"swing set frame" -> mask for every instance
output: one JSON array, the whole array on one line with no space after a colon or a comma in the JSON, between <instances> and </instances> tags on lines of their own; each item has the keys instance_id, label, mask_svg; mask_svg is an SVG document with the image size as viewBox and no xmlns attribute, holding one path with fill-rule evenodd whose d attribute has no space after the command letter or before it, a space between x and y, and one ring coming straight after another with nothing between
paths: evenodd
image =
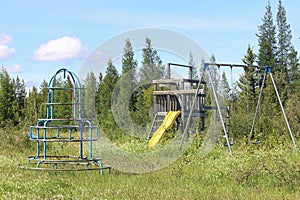
<instances>
[{"instance_id":1,"label":"swing set frame","mask_svg":"<svg viewBox=\"0 0 300 200\"><path fill-rule=\"evenodd\" d=\"M215 91L212 79L211 71L210 67L213 66L219 67L217 68L220 69L220 67L230 67L231 69L231 77L232 75L232 69L235 68L244 68L247 74L247 72L249 67L253 67L261 70L264 69L265 71L264 73L262 85L260 87L259 97L254 116L253 121L247 143L250 143L253 133L255 123L259 109L260 105L263 88L267 74L270 74L271 79L282 111L288 130L294 146L296 152L298 152L298 149L291 129L281 100L278 91L275 81L272 74L271 67L269 66L262 67L260 66L250 65L228 64L208 63L204 63L204 65L202 73L199 79L199 83L203 82L202 81L203 77L206 71L208 72L208 75L212 89L213 94L216 105L221 122L224 134L226 141L225 145L227 146L231 157L232 156L233 156L231 147L232 143L229 140L229 132L225 125L220 106L216 91ZM191 109L188 116L184 129L180 145L180 149L181 149L184 141L185 135L187 135L187 131L190 123L197 95L200 89L200 83L198 86L194 97L192 103ZM248 74L246 75L247 81L247 88L248 88ZM248 94L247 95L247 100L248 98ZM247 89L247 93L248 93L248 89ZM248 110L248 106L247 104L247 108Z\"/></svg>"},{"instance_id":2,"label":"swing set frame","mask_svg":"<svg viewBox=\"0 0 300 200\"><path fill-rule=\"evenodd\" d=\"M255 123L258 115L261 102L261 99L264 86L267 74L269 74L278 100L282 113L284 117L285 121L287 127L293 144L295 151L298 152L298 148L295 141L287 116L279 94L270 66L265 66L267 67L261 67L261 69L264 69L264 73L262 83L260 89L258 100L254 116L250 132L247 143L249 144L251 139L252 139Z\"/></svg>"}]
</instances>

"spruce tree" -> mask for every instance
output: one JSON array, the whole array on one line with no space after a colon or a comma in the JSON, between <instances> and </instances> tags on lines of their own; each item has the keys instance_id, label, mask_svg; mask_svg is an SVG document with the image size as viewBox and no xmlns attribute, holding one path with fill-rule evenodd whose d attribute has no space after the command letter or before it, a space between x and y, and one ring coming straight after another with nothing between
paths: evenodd
<instances>
[{"instance_id":1,"label":"spruce tree","mask_svg":"<svg viewBox=\"0 0 300 200\"><path fill-rule=\"evenodd\" d=\"M197 69L197 65L196 67L195 65L194 57L191 51L189 54L189 65L192 66L192 76L191 76L190 72L191 73L189 70L189 77L193 77L191 78L193 79L197 79L199 78Z\"/></svg>"},{"instance_id":2,"label":"spruce tree","mask_svg":"<svg viewBox=\"0 0 300 200\"><path fill-rule=\"evenodd\" d=\"M277 49L276 26L274 25L271 8L270 1L268 1L268 5L266 7L266 11L264 16L262 19L262 24L258 28L259 33L257 33L259 50L258 55L258 64L261 66L270 66L276 82L278 83L278 89L280 92L285 91L281 88L284 88L284 81L277 81L279 80L283 80L282 77L277 76L277 74L280 74L280 68L278 64ZM279 108L280 110L274 87L268 75L265 84L259 87L264 87L263 91L263 95L260 104L259 116L260 128L259 132L274 132L275 122L279 120L278 117L279 111L278 113ZM265 70L261 70L261 78L266 75ZM280 96L285 96L284 94ZM260 80L260 85L261 83L261 79Z\"/></svg>"},{"instance_id":3,"label":"spruce tree","mask_svg":"<svg viewBox=\"0 0 300 200\"><path fill-rule=\"evenodd\" d=\"M48 94L48 82L44 79L39 87L39 96L36 102L37 104L38 112L39 118L45 118L46 116L46 108L45 103L47 102Z\"/></svg>"},{"instance_id":4,"label":"spruce tree","mask_svg":"<svg viewBox=\"0 0 300 200\"><path fill-rule=\"evenodd\" d=\"M71 80L70 82L69 75L66 80L62 80L64 79L61 77L56 78L55 82L54 87L61 88L65 88L67 89L55 90L54 93L54 102L57 103L59 103L54 106L54 114L55 118L69 119L73 118L72 105L71 106L72 100L72 90L73 86Z\"/></svg>"},{"instance_id":5,"label":"spruce tree","mask_svg":"<svg viewBox=\"0 0 300 200\"><path fill-rule=\"evenodd\" d=\"M266 7L266 11L262 19L262 24L258 27L258 31L260 31L256 35L258 39L259 52L258 53L258 64L261 66L271 66L273 72L274 71L278 71L278 69L276 65L276 28L274 24L273 19L271 8L270 1L268 1L268 5Z\"/></svg>"},{"instance_id":6,"label":"spruce tree","mask_svg":"<svg viewBox=\"0 0 300 200\"><path fill-rule=\"evenodd\" d=\"M117 91L115 90L113 94L114 97L117 96L112 107L115 116L115 120L120 127L122 127L122 130L128 133L133 129L131 121L131 114L133 114L134 103L136 100L136 96L134 93L135 88L137 84L136 81L136 74L137 62L134 58L134 54L133 49L131 43L128 38L125 42L122 59L122 73L120 78L117 84Z\"/></svg>"},{"instance_id":7,"label":"spruce tree","mask_svg":"<svg viewBox=\"0 0 300 200\"><path fill-rule=\"evenodd\" d=\"M86 79L84 81L84 85L83 100L82 98L83 104L83 117L92 120L96 119L95 100L96 86L97 88L96 78L93 72L89 72L91 73L87 73Z\"/></svg>"},{"instance_id":8,"label":"spruce tree","mask_svg":"<svg viewBox=\"0 0 300 200\"><path fill-rule=\"evenodd\" d=\"M15 125L23 121L24 117L25 99L27 94L25 85L24 80L20 80L20 79L17 75L16 79L13 79L14 92L13 111L14 115L14 119Z\"/></svg>"},{"instance_id":9,"label":"spruce tree","mask_svg":"<svg viewBox=\"0 0 300 200\"><path fill-rule=\"evenodd\" d=\"M122 73L121 78L119 82L120 96L119 95L120 101L121 102L128 104L124 106L129 106L129 110L132 111L133 109L133 104L135 100L134 90L136 86L136 76L137 62L134 58L134 54L133 49L131 43L129 39L128 38L125 42L125 46L123 51L122 62Z\"/></svg>"},{"instance_id":10,"label":"spruce tree","mask_svg":"<svg viewBox=\"0 0 300 200\"><path fill-rule=\"evenodd\" d=\"M296 70L298 64L297 59L297 53L291 43L292 37L290 25L288 24L287 19L285 8L283 7L282 2L283 1L279 0L277 14L277 18L276 18L278 30L277 39L278 37L277 51L278 67L280 74L276 74L280 78L277 78L277 85L279 90L282 91L282 96L284 103L287 98L288 90L289 89L293 89L288 86L288 84L293 82L294 78L294 76L296 73L295 68Z\"/></svg>"},{"instance_id":11,"label":"spruce tree","mask_svg":"<svg viewBox=\"0 0 300 200\"><path fill-rule=\"evenodd\" d=\"M132 45L129 39L128 38L125 42L124 51L123 49L122 64L122 75L128 73L130 73L131 77L134 82L135 79L135 73L137 66L137 62L134 58L134 54Z\"/></svg>"},{"instance_id":12,"label":"spruce tree","mask_svg":"<svg viewBox=\"0 0 300 200\"><path fill-rule=\"evenodd\" d=\"M289 83L290 83L289 87L289 91L294 94L295 93L300 90L300 75L299 60L297 56L297 52L293 46L291 49L291 51L288 56L289 57L288 59L290 63L289 76Z\"/></svg>"},{"instance_id":13,"label":"spruce tree","mask_svg":"<svg viewBox=\"0 0 300 200\"><path fill-rule=\"evenodd\" d=\"M152 81L160 79L164 77L164 73L165 69L159 56L156 50L152 46L150 38L146 38L145 42L145 46L143 49L143 59L141 68L139 72L140 80L140 88L136 91L137 101L135 105L136 112L135 113L135 119L138 124L145 125L150 121L149 114L149 110L153 105L153 88Z\"/></svg>"},{"instance_id":14,"label":"spruce tree","mask_svg":"<svg viewBox=\"0 0 300 200\"><path fill-rule=\"evenodd\" d=\"M259 72L257 68L253 67L255 63L256 57L256 55L250 45L248 45L247 51L242 60L245 65L247 65L248 66L244 68L244 71L240 78L238 82L238 86L240 91L239 94L239 99L245 103L249 103L250 109L253 109L255 105L257 100L257 96L259 88L259 79L258 74Z\"/></svg>"},{"instance_id":15,"label":"spruce tree","mask_svg":"<svg viewBox=\"0 0 300 200\"><path fill-rule=\"evenodd\" d=\"M25 114L25 121L28 122L33 122L37 120L38 119L39 109L40 109L39 94L37 89L34 85L29 92L28 97L26 97L25 102L25 106L24 110Z\"/></svg>"},{"instance_id":16,"label":"spruce tree","mask_svg":"<svg viewBox=\"0 0 300 200\"><path fill-rule=\"evenodd\" d=\"M233 97L234 99L233 95L235 94L232 93L232 89L231 89L227 78L225 72L223 72L221 76L220 87L221 92L221 96L223 96L224 97L226 102L228 103L230 101L234 100Z\"/></svg>"},{"instance_id":17,"label":"spruce tree","mask_svg":"<svg viewBox=\"0 0 300 200\"><path fill-rule=\"evenodd\" d=\"M99 106L99 114L98 118L100 126L105 129L109 129L113 130L115 128L115 124L111 109L112 101L116 100L112 98L112 94L117 82L119 78L118 72L117 71L111 60L108 60L108 65L106 69L105 75L102 82L99 87L99 91L97 92L99 104L96 105ZM113 97L116 98L118 97Z\"/></svg>"},{"instance_id":18,"label":"spruce tree","mask_svg":"<svg viewBox=\"0 0 300 200\"><path fill-rule=\"evenodd\" d=\"M278 40L277 50L278 64L279 70L280 68L281 78L280 83L285 83L284 87L285 85L289 83L295 83L293 82L297 80L297 75L299 72L299 61L297 57L297 52L292 44L291 39L292 41L292 35L290 25L287 21L287 16L286 11L282 4L282 0L279 0L276 20L277 22L278 32L277 36ZM286 91L287 88L279 88Z\"/></svg>"},{"instance_id":19,"label":"spruce tree","mask_svg":"<svg viewBox=\"0 0 300 200\"><path fill-rule=\"evenodd\" d=\"M146 38L145 42L145 46L143 49L143 57L142 66L139 73L140 77L140 81L141 85L152 83L152 79L153 80L159 79L164 77L164 73L165 69L163 63L162 65L162 61L158 55L157 50L155 50L152 46L151 40L148 38Z\"/></svg>"},{"instance_id":20,"label":"spruce tree","mask_svg":"<svg viewBox=\"0 0 300 200\"><path fill-rule=\"evenodd\" d=\"M102 72L100 72L98 77L98 81L96 81L96 86L95 101L96 115L98 119L99 122L99 115L101 111L100 104L100 91L99 89L103 81L103 76Z\"/></svg>"},{"instance_id":21,"label":"spruce tree","mask_svg":"<svg viewBox=\"0 0 300 200\"><path fill-rule=\"evenodd\" d=\"M291 32L290 26L287 22L287 18L285 9L282 4L282 0L279 0L278 8L277 13L277 19L276 17L278 31L277 36L277 41L278 39L277 46L277 51L276 55L278 59L278 71L282 74L286 75L286 77L288 76L289 60L288 62L289 57L288 56L290 53L292 45L291 42L292 37Z\"/></svg>"},{"instance_id":22,"label":"spruce tree","mask_svg":"<svg viewBox=\"0 0 300 200\"><path fill-rule=\"evenodd\" d=\"M246 66L238 81L237 82L238 100L235 104L234 112L232 112L232 119L237 119L233 121L234 125L233 124L234 129L233 132L238 133L237 136L248 136L251 126L250 124L253 117L255 108L257 103L257 99L259 88L259 83L258 70L253 66L256 60L256 56L253 50L249 44L246 53L242 60Z\"/></svg>"},{"instance_id":23,"label":"spruce tree","mask_svg":"<svg viewBox=\"0 0 300 200\"><path fill-rule=\"evenodd\" d=\"M2 70L0 73L0 124L1 122L0 126L4 127L7 123L12 122L13 122L14 116L13 110L14 92L14 86L10 76L6 70L7 69L2 68Z\"/></svg>"}]
</instances>

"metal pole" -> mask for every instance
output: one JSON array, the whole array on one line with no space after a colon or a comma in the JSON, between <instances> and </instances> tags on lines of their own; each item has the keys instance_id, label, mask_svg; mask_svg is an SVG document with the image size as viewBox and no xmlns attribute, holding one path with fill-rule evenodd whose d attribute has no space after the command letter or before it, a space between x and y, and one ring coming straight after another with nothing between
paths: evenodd
<instances>
[{"instance_id":1,"label":"metal pole","mask_svg":"<svg viewBox=\"0 0 300 200\"><path fill-rule=\"evenodd\" d=\"M298 149L293 136L288 120L286 114L284 110L284 108L282 104L282 102L279 95L274 79L270 68L269 65L266 69L270 74L271 79L276 93L281 109L284 116L285 121L288 128L289 132L291 138L296 152L298 152Z\"/></svg>"},{"instance_id":2,"label":"metal pole","mask_svg":"<svg viewBox=\"0 0 300 200\"><path fill-rule=\"evenodd\" d=\"M246 82L247 80L246 85L246 101L247 103L246 108L246 112L248 115L249 111L249 83L248 72L248 68L246 67L244 68L246 76ZM249 119L247 116L247 126L249 126Z\"/></svg>"},{"instance_id":3,"label":"metal pole","mask_svg":"<svg viewBox=\"0 0 300 200\"><path fill-rule=\"evenodd\" d=\"M90 133L89 131L90 135L90 158L92 161L93 157L93 152L92 154L93 148L92 146L93 142L93 128L91 122L87 120L86 122L87 122L89 129ZM83 128L84 130L84 127Z\"/></svg>"},{"instance_id":4,"label":"metal pole","mask_svg":"<svg viewBox=\"0 0 300 200\"><path fill-rule=\"evenodd\" d=\"M187 129L189 125L192 114L194 108L195 102L197 98L200 88L201 82L202 82L202 78L204 74L206 69L208 66L209 65L205 64L202 76L200 76L199 83L197 87L196 94L195 92L194 98L192 102L192 106L191 106L187 121L186 122L184 130L180 144L180 149L181 151L182 147L186 133L187 133ZM182 105L183 108L186 105ZM182 115L183 115L185 114L183 112ZM184 118L184 116L183 116L183 120Z\"/></svg>"},{"instance_id":5,"label":"metal pole","mask_svg":"<svg viewBox=\"0 0 300 200\"><path fill-rule=\"evenodd\" d=\"M231 70L231 110L229 106L227 108L227 131L229 135L230 118L230 113L233 113L235 108L234 107L234 94L233 77L233 68L234 67L230 66ZM234 119L234 115L232 115L232 121L231 119L232 127L232 143L234 139L234 133L235 129L234 124L235 120Z\"/></svg>"},{"instance_id":6,"label":"metal pole","mask_svg":"<svg viewBox=\"0 0 300 200\"><path fill-rule=\"evenodd\" d=\"M234 156L232 154L232 152L229 140L228 135L224 122L221 111L220 107L216 93L216 91L215 91L212 79L211 73L209 69L209 66L207 65L209 77L213 92L215 99L215 100L219 114L221 121L222 125L226 140L230 154L230 156Z\"/></svg>"},{"instance_id":7,"label":"metal pole","mask_svg":"<svg viewBox=\"0 0 300 200\"><path fill-rule=\"evenodd\" d=\"M79 139L80 143L79 141L80 145L80 149L79 154L80 152L80 158L83 158L83 133L84 121L82 120L80 120L79 124L80 134L80 138Z\"/></svg>"},{"instance_id":8,"label":"metal pole","mask_svg":"<svg viewBox=\"0 0 300 200\"><path fill-rule=\"evenodd\" d=\"M47 154L47 147L46 149L47 142L45 140L47 139L46 134L46 128L44 128L44 139L43 143L44 153L43 151L44 155L44 160L46 160Z\"/></svg>"},{"instance_id":9,"label":"metal pole","mask_svg":"<svg viewBox=\"0 0 300 200\"><path fill-rule=\"evenodd\" d=\"M249 144L253 134L254 127L258 112L260 107L260 103L263 90L264 82L265 84L266 75L267 71L266 70L268 69L266 69L264 75L260 91L258 101L256 108L256 109L253 120L251 129L248 139L247 143Z\"/></svg>"}]
</instances>

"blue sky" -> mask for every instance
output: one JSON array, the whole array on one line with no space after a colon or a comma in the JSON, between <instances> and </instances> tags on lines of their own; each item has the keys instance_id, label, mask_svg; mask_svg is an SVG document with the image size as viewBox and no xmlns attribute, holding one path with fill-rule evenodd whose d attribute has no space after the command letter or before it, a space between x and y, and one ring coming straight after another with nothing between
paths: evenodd
<instances>
[{"instance_id":1,"label":"blue sky","mask_svg":"<svg viewBox=\"0 0 300 200\"><path fill-rule=\"evenodd\" d=\"M52 75L62 66L66 66L76 73L80 70L85 58L100 44L112 37L124 32L139 28L154 27L176 31L192 39L202 47L209 55L214 54L218 62L225 63L241 63L241 59L245 53L249 43L257 51L257 39L255 34L265 12L266 0L237 1L233 0L224 1L220 0L204 1L160 1L156 0L150 1L105 1L101 0L95 1L59 1L55 0L49 1L12 1L1 1L0 24L0 64L7 68L11 76L18 76L25 80L28 86L34 85L39 86L43 79L49 80ZM291 26L293 37L293 44L298 52L300 49L300 26L298 14L300 6L300 1L294 0L282 1L287 12L288 22ZM276 15L278 0L270 0L274 17Z\"/></svg>"}]
</instances>

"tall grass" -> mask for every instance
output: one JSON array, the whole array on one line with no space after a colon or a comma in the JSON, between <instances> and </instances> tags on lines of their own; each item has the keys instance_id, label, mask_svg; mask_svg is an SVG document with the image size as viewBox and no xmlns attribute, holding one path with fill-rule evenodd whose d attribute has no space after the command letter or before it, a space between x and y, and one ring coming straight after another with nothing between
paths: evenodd
<instances>
[{"instance_id":1,"label":"tall grass","mask_svg":"<svg viewBox=\"0 0 300 200\"><path fill-rule=\"evenodd\" d=\"M143 174L128 174L113 170L111 174L100 176L98 171L70 172L31 171L17 168L18 164L25 165L27 156L32 154L35 150L25 138L17 140L13 133L8 137L2 130L0 136L1 140L0 161L0 199L284 199L300 199L300 160L299 155L295 153L288 141L284 141L280 144L271 139L258 145L245 145L243 140L236 141L233 147L234 157L230 157L226 147L218 145L207 154L203 156L200 151L200 147L197 141L175 162L167 167L160 170ZM12 143L7 142L10 139Z\"/></svg>"}]
</instances>

